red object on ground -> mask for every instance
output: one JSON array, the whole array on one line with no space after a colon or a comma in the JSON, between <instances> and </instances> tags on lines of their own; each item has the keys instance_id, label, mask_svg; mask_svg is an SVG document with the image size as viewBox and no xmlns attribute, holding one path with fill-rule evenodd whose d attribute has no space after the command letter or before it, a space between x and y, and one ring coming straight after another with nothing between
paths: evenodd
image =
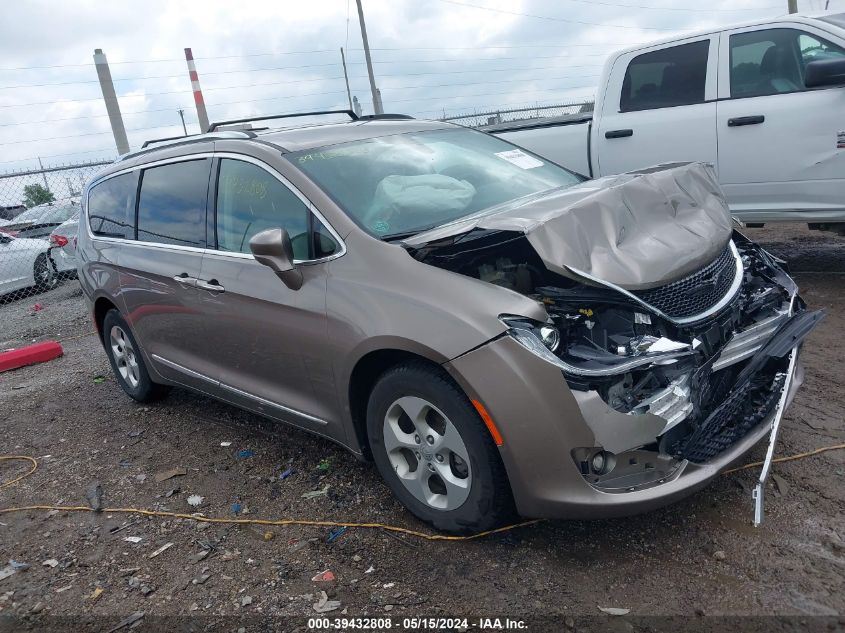
<instances>
[{"instance_id":1,"label":"red object on ground","mask_svg":"<svg viewBox=\"0 0 845 633\"><path fill-rule=\"evenodd\" d=\"M22 348L0 353L0 372L11 370L30 365L48 361L63 355L63 349L59 343L55 341L47 341Z\"/></svg>"}]
</instances>

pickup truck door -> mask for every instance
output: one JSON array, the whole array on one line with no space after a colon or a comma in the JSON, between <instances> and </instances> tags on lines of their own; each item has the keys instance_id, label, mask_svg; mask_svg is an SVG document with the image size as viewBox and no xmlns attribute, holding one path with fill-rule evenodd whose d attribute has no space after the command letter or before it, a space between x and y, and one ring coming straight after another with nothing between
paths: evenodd
<instances>
[{"instance_id":1,"label":"pickup truck door","mask_svg":"<svg viewBox=\"0 0 845 633\"><path fill-rule=\"evenodd\" d=\"M613 63L604 92L598 124L594 126L593 149L597 158L594 174L603 176L668 162L689 161L716 162L717 152L715 129L718 52L719 34L713 34L646 48L620 55Z\"/></svg>"},{"instance_id":2,"label":"pickup truck door","mask_svg":"<svg viewBox=\"0 0 845 633\"><path fill-rule=\"evenodd\" d=\"M804 82L804 67L812 60L845 57L845 42L832 34L809 25L786 22L731 30L723 33L720 47L719 100L717 109L718 155L720 179L735 215L746 221L801 220L820 222L842 216L845 204L845 86L806 89Z\"/></svg>"}]
</instances>

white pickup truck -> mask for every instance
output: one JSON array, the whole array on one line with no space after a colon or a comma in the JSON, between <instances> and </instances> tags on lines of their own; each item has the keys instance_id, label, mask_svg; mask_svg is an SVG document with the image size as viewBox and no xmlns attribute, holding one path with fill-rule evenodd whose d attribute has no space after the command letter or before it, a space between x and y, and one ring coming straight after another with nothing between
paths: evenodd
<instances>
[{"instance_id":1,"label":"white pickup truck","mask_svg":"<svg viewBox=\"0 0 845 633\"><path fill-rule=\"evenodd\" d=\"M817 17L785 16L634 47L613 54L605 64L592 113L492 125L481 128L582 174L597 177L674 161L700 161L714 164L734 216L752 226L775 221L803 221L815 228L845 229L845 12Z\"/></svg>"}]
</instances>

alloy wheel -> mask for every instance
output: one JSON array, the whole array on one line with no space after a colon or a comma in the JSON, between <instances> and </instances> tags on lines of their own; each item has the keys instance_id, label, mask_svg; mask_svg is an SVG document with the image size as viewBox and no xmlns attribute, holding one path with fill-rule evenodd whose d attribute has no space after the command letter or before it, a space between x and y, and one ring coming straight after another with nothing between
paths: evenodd
<instances>
[{"instance_id":1,"label":"alloy wheel","mask_svg":"<svg viewBox=\"0 0 845 633\"><path fill-rule=\"evenodd\" d=\"M136 352L124 330L118 326L112 326L110 333L110 345L112 354L119 373L124 380L133 388L137 387L140 381L140 372Z\"/></svg>"},{"instance_id":2,"label":"alloy wheel","mask_svg":"<svg viewBox=\"0 0 845 633\"><path fill-rule=\"evenodd\" d=\"M388 407L383 426L384 443L388 458L395 473L406 489L420 501L432 508L443 511L454 510L465 502L471 489L472 475L467 448L456 427L441 411L430 402L416 396L407 396L397 399Z\"/></svg>"}]
</instances>

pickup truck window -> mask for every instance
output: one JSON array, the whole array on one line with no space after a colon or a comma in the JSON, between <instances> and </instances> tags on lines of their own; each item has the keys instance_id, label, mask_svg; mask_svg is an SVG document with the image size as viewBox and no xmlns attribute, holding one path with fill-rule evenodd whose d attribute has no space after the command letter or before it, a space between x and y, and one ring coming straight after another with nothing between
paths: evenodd
<instances>
[{"instance_id":1,"label":"pickup truck window","mask_svg":"<svg viewBox=\"0 0 845 633\"><path fill-rule=\"evenodd\" d=\"M696 104L704 101L708 57L710 42L709 39L650 52L635 57L628 66L623 82L620 104L620 110L624 112Z\"/></svg>"},{"instance_id":2,"label":"pickup truck window","mask_svg":"<svg viewBox=\"0 0 845 633\"><path fill-rule=\"evenodd\" d=\"M730 80L732 97L753 97L800 91L805 89L804 78L804 67L811 61L845 56L845 49L813 35L794 29L765 29L730 36Z\"/></svg>"}]
</instances>

